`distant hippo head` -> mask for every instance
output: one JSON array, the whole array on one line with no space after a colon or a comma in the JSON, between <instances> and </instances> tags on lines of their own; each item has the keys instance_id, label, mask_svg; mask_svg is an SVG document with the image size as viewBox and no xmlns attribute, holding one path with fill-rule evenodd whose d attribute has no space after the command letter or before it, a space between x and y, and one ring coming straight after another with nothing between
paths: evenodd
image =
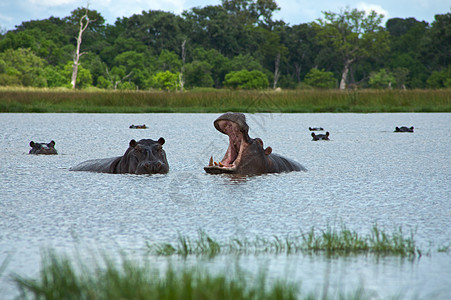
<instances>
[{"instance_id":1,"label":"distant hippo head","mask_svg":"<svg viewBox=\"0 0 451 300\"><path fill-rule=\"evenodd\" d=\"M57 150L54 148L55 144L55 143L53 140L49 143L36 143L32 141L29 144L32 149L30 149L29 154L37 154L52 155L57 154Z\"/></svg>"},{"instance_id":2,"label":"distant hippo head","mask_svg":"<svg viewBox=\"0 0 451 300\"><path fill-rule=\"evenodd\" d=\"M260 138L251 139L248 134L249 128L244 114L228 112L220 116L214 121L214 125L217 130L229 136L229 146L223 159L219 162L214 162L211 157L209 165L203 168L208 173L217 174L221 173L244 174L258 174L291 171L298 171L303 169L298 163L282 157L276 154L272 154L271 146L264 149L263 142Z\"/></svg>"},{"instance_id":3,"label":"distant hippo head","mask_svg":"<svg viewBox=\"0 0 451 300\"><path fill-rule=\"evenodd\" d=\"M133 138L129 144L129 148L124 155L120 165L118 166L121 171L119 173L149 174L162 173L168 173L169 169L165 151L164 151L162 146L165 142L164 138L161 136L157 142L151 139L143 139L137 142Z\"/></svg>"},{"instance_id":4,"label":"distant hippo head","mask_svg":"<svg viewBox=\"0 0 451 300\"><path fill-rule=\"evenodd\" d=\"M406 126L401 126L403 127L395 127L394 133L395 132L414 132L414 128L412 125L410 128Z\"/></svg>"},{"instance_id":5,"label":"distant hippo head","mask_svg":"<svg viewBox=\"0 0 451 300\"><path fill-rule=\"evenodd\" d=\"M316 134L313 132L311 133L312 139L313 141L324 140L329 140L329 134L330 136L329 132L327 132L324 134Z\"/></svg>"}]
</instances>

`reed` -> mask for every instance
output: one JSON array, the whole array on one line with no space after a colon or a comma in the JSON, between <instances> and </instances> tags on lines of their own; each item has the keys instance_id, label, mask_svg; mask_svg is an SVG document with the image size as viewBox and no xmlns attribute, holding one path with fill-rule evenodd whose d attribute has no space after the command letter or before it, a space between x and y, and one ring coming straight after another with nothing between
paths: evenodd
<instances>
[{"instance_id":1,"label":"reed","mask_svg":"<svg viewBox=\"0 0 451 300\"><path fill-rule=\"evenodd\" d=\"M275 236L269 240L258 236L252 240L247 239L231 238L228 242L222 243L215 240L202 230L198 230L198 238L192 242L189 237L179 235L177 243L175 245L168 243L146 243L151 254L163 256L178 255L182 256L195 255L212 257L221 254L243 255L244 254L282 254L311 253L323 253L330 255L368 254L381 255L391 255L405 257L410 257L421 256L421 252L416 246L413 232L408 237L403 233L401 228L388 233L374 225L368 235L361 235L342 226L340 230L329 228L318 233L314 228L307 232L293 237L279 237Z\"/></svg>"},{"instance_id":2,"label":"reed","mask_svg":"<svg viewBox=\"0 0 451 300\"><path fill-rule=\"evenodd\" d=\"M214 274L203 267L174 266L172 262L168 260L168 265L164 270L150 265L148 261L138 261L130 259L123 255L119 261L109 258L104 254L101 259L95 258L91 261L88 257L89 262L78 257L74 258L59 254L52 250L46 250L42 258L42 266L39 274L36 278L14 275L13 279L20 292L20 299L109 299L163 299L167 300L178 299L228 299L232 300L261 299L290 299L374 299L373 293L369 293L361 285L353 292L344 293L339 290L329 294L328 289L329 285L326 279L319 291L305 292L300 289L300 283L290 282L286 279L270 278L269 273L262 268L255 274L249 274L236 265L233 270L221 271L216 270Z\"/></svg>"},{"instance_id":3,"label":"reed","mask_svg":"<svg viewBox=\"0 0 451 300\"><path fill-rule=\"evenodd\" d=\"M239 90L197 90L182 92L144 91L117 91L93 89L87 90L6 88L0 88L0 112L35 112L124 113L177 112L213 112L238 111L251 113L258 112L283 112L287 113L296 112L451 112L451 89L435 90L289 90L276 91L270 90L251 91Z\"/></svg>"},{"instance_id":4,"label":"reed","mask_svg":"<svg viewBox=\"0 0 451 300\"><path fill-rule=\"evenodd\" d=\"M298 299L299 290L297 286L281 280L268 282L266 274L262 273L252 279L239 269L232 276L221 273L213 275L205 269L190 267L182 267L178 268L170 264L164 272L146 263L139 262L126 258L123 254L122 259L118 264L105 256L102 262L97 261L89 266L85 263L74 264L68 256L58 255L53 251L47 251L42 261L43 266L37 279L17 276L14 279L21 292L21 297L27 299L167 299Z\"/></svg>"}]
</instances>

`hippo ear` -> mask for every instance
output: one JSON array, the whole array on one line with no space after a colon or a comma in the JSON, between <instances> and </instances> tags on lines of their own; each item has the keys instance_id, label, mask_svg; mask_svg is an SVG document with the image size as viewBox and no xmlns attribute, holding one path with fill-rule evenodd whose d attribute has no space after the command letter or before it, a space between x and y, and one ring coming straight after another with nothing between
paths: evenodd
<instances>
[{"instance_id":1,"label":"hippo ear","mask_svg":"<svg viewBox=\"0 0 451 300\"><path fill-rule=\"evenodd\" d=\"M255 138L256 142L262 147L263 147L263 143L262 139L259 138Z\"/></svg>"},{"instance_id":2,"label":"hippo ear","mask_svg":"<svg viewBox=\"0 0 451 300\"><path fill-rule=\"evenodd\" d=\"M52 140L49 144L49 147L54 147L55 145L55 141Z\"/></svg>"},{"instance_id":3,"label":"hippo ear","mask_svg":"<svg viewBox=\"0 0 451 300\"><path fill-rule=\"evenodd\" d=\"M267 147L264 151L266 155L268 155L272 153L272 148L271 147Z\"/></svg>"},{"instance_id":4,"label":"hippo ear","mask_svg":"<svg viewBox=\"0 0 451 300\"><path fill-rule=\"evenodd\" d=\"M165 139L162 137L160 137L158 141L159 144L162 145L165 143Z\"/></svg>"},{"instance_id":5,"label":"hippo ear","mask_svg":"<svg viewBox=\"0 0 451 300\"><path fill-rule=\"evenodd\" d=\"M311 134L312 137L315 137L315 133L313 131Z\"/></svg>"},{"instance_id":6,"label":"hippo ear","mask_svg":"<svg viewBox=\"0 0 451 300\"><path fill-rule=\"evenodd\" d=\"M329 135L329 132L326 132L326 137L330 136Z\"/></svg>"},{"instance_id":7,"label":"hippo ear","mask_svg":"<svg viewBox=\"0 0 451 300\"><path fill-rule=\"evenodd\" d=\"M36 144L32 141L30 141L29 145L31 146L29 147L34 147L34 144Z\"/></svg>"},{"instance_id":8,"label":"hippo ear","mask_svg":"<svg viewBox=\"0 0 451 300\"><path fill-rule=\"evenodd\" d=\"M129 144L130 147L135 147L137 144L137 142L133 139L132 139Z\"/></svg>"}]
</instances>

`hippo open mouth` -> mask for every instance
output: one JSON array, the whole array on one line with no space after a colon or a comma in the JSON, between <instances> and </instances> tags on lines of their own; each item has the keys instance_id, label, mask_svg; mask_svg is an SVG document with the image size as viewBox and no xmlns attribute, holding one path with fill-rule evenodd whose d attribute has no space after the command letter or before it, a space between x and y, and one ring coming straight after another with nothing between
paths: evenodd
<instances>
[{"instance_id":1,"label":"hippo open mouth","mask_svg":"<svg viewBox=\"0 0 451 300\"><path fill-rule=\"evenodd\" d=\"M250 138L248 134L249 128L244 114L228 112L220 116L214 121L214 125L217 130L229 136L229 146L223 159L219 162L214 162L213 157L210 158L209 165L203 168L208 173L215 174L228 173L244 175L248 175L285 172L307 170L299 164L294 161L273 153L271 147L263 148L263 141L259 138Z\"/></svg>"},{"instance_id":2,"label":"hippo open mouth","mask_svg":"<svg viewBox=\"0 0 451 300\"><path fill-rule=\"evenodd\" d=\"M214 125L217 130L229 136L229 146L223 159L219 162L215 162L211 156L208 167L204 167L206 172L215 174L222 173L235 173L245 151L249 144L250 139L248 133L249 128L245 120L245 115L240 113L226 113L215 120Z\"/></svg>"}]
</instances>

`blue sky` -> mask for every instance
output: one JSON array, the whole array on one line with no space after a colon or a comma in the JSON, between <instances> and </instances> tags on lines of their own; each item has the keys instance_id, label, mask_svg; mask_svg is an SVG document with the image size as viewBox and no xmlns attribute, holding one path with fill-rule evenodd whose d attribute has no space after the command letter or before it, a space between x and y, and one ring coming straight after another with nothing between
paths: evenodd
<instances>
[{"instance_id":1,"label":"blue sky","mask_svg":"<svg viewBox=\"0 0 451 300\"><path fill-rule=\"evenodd\" d=\"M370 0L364 1L356 0L275 0L281 9L273 18L283 20L291 25L310 22L323 17L322 11L338 12L344 8L349 7L367 11L372 10L385 15L385 20L396 17L403 18L413 17L420 21L433 22L435 14L443 14L451 12L451 0ZM20 25L23 21L47 19L52 16L61 18L70 15L70 12L79 7L85 7L88 1L84 0L0 0L0 31L15 29L15 25ZM135 14L139 14L143 11L158 10L168 11L178 14L193 7L203 7L207 5L221 4L220 0L209 1L201 0L98 0L89 0L90 8L96 10L106 19L106 23L113 24L118 17L129 17Z\"/></svg>"}]
</instances>

